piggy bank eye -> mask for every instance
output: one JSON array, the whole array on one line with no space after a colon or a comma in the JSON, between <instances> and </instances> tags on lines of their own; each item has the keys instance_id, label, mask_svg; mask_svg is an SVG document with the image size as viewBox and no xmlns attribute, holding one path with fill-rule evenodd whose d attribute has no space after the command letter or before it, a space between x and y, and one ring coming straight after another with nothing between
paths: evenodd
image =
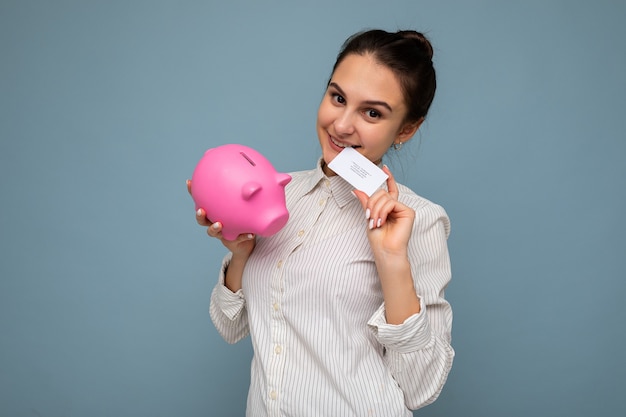
<instances>
[{"instance_id":1,"label":"piggy bank eye","mask_svg":"<svg viewBox=\"0 0 626 417\"><path fill-rule=\"evenodd\" d=\"M248 200L262 189L262 185L256 182L252 181L245 183L242 187L242 196L244 200Z\"/></svg>"}]
</instances>

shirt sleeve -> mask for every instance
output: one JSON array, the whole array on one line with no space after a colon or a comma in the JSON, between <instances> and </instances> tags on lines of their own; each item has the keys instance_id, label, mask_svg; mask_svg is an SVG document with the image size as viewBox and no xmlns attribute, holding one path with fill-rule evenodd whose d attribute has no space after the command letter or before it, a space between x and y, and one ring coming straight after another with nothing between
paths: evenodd
<instances>
[{"instance_id":1,"label":"shirt sleeve","mask_svg":"<svg viewBox=\"0 0 626 417\"><path fill-rule=\"evenodd\" d=\"M244 295L241 289L234 293L224 285L225 272L229 265L232 254L229 254L224 257L220 271L218 281L212 292L210 306L210 316L217 330L226 342L233 344L247 336L249 332L246 305Z\"/></svg>"},{"instance_id":2,"label":"shirt sleeve","mask_svg":"<svg viewBox=\"0 0 626 417\"><path fill-rule=\"evenodd\" d=\"M404 393L406 407L416 409L434 402L439 395L446 381L452 365L454 353L451 343L452 309L444 297L444 291L451 278L451 270L447 242L450 231L450 223L447 215L442 207L430 203L416 210L416 216L409 249L409 256L415 288L420 299L421 309L420 313L413 315L399 325L391 325L386 322L384 304L374 313L368 323L377 339L385 348L385 362L394 378Z\"/></svg>"}]
</instances>

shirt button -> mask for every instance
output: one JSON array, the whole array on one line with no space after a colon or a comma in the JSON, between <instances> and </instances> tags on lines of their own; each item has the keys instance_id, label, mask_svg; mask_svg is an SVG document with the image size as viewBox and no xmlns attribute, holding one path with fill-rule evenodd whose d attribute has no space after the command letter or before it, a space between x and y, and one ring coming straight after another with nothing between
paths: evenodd
<instances>
[{"instance_id":1,"label":"shirt button","mask_svg":"<svg viewBox=\"0 0 626 417\"><path fill-rule=\"evenodd\" d=\"M302 237L303 236L305 232L304 230L300 230L297 234L298 237Z\"/></svg>"},{"instance_id":2,"label":"shirt button","mask_svg":"<svg viewBox=\"0 0 626 417\"><path fill-rule=\"evenodd\" d=\"M270 393L270 397L273 401L274 400L277 398L277 394L275 390L274 392L273 389Z\"/></svg>"},{"instance_id":3,"label":"shirt button","mask_svg":"<svg viewBox=\"0 0 626 417\"><path fill-rule=\"evenodd\" d=\"M323 206L325 203L325 199L320 199L318 203L320 205L318 206Z\"/></svg>"},{"instance_id":4,"label":"shirt button","mask_svg":"<svg viewBox=\"0 0 626 417\"><path fill-rule=\"evenodd\" d=\"M280 310L279 309L279 305L276 301L274 304L273 302L273 309L276 311Z\"/></svg>"},{"instance_id":5,"label":"shirt button","mask_svg":"<svg viewBox=\"0 0 626 417\"><path fill-rule=\"evenodd\" d=\"M283 263L283 262L281 259L279 262L278 260L277 267L277 268L281 268Z\"/></svg>"},{"instance_id":6,"label":"shirt button","mask_svg":"<svg viewBox=\"0 0 626 417\"><path fill-rule=\"evenodd\" d=\"M280 345L276 345L274 350L276 354L281 354L282 350L281 346Z\"/></svg>"}]
</instances>

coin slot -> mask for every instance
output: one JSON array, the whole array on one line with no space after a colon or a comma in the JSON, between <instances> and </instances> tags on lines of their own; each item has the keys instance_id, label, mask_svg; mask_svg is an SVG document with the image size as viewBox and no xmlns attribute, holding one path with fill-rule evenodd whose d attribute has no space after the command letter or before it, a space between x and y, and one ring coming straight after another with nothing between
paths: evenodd
<instances>
[{"instance_id":1,"label":"coin slot","mask_svg":"<svg viewBox=\"0 0 626 417\"><path fill-rule=\"evenodd\" d=\"M247 155L243 152L240 152L240 153L252 166L256 166L255 162Z\"/></svg>"}]
</instances>

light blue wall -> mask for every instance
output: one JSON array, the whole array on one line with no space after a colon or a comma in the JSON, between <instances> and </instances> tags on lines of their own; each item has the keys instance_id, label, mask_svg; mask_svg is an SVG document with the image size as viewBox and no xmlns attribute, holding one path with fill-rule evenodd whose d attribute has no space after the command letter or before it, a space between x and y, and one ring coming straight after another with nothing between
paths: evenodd
<instances>
[{"instance_id":1,"label":"light blue wall","mask_svg":"<svg viewBox=\"0 0 626 417\"><path fill-rule=\"evenodd\" d=\"M301 5L293 1L0 1L0 416L241 416L244 410L250 354L249 340L233 347L220 340L207 315L209 296L223 248L196 226L184 184L204 149L228 142L241 142L259 149L282 171L312 168L319 152L314 127L316 108L338 47L346 36L365 27L414 28L428 32L435 46L440 86L429 120L407 155L390 163L403 183L445 206L453 220L452 248L454 279L448 293L455 310L454 344L458 358L440 400L415 415L488 417L624 415L626 291L626 116L626 4L622 1L309 1Z\"/></svg>"}]
</instances>

